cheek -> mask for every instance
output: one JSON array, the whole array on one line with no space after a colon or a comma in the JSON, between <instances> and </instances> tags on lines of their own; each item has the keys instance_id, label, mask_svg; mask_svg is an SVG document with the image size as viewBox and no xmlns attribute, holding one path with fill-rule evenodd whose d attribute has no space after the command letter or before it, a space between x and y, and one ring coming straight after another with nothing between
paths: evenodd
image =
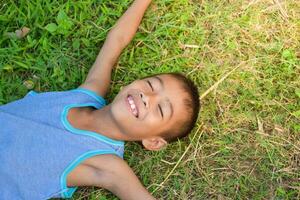
<instances>
[{"instance_id":1,"label":"cheek","mask_svg":"<svg viewBox=\"0 0 300 200\"><path fill-rule=\"evenodd\" d=\"M147 116L145 120L145 127L146 125L148 129L156 129L154 130L158 129L163 128L161 127L165 125L165 123L154 113L152 114Z\"/></svg>"},{"instance_id":2,"label":"cheek","mask_svg":"<svg viewBox=\"0 0 300 200\"><path fill-rule=\"evenodd\" d=\"M123 97L123 95L118 95L113 101L111 107L111 112L113 117L121 128L129 129L136 132L147 132L147 133L155 131L161 128L165 125L165 124L155 111L152 112L147 115L142 119L136 119L131 116L132 114L129 112L127 106L126 108L126 103Z\"/></svg>"}]
</instances>

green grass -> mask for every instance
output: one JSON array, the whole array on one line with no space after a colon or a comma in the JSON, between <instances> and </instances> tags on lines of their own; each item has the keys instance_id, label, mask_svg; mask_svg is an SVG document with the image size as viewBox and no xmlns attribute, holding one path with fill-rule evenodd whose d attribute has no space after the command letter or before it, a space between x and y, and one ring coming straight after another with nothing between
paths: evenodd
<instances>
[{"instance_id":1,"label":"green grass","mask_svg":"<svg viewBox=\"0 0 300 200\"><path fill-rule=\"evenodd\" d=\"M238 64L244 63L202 100L202 107L199 122L190 137L180 142L169 145L167 149L159 152L144 151L136 143L127 143L125 158L150 191L155 191L154 195L161 199L300 199L300 4L297 0L275 1L229 1L219 0L207 1L185 0L156 0L149 9L134 40L124 51L113 74L113 86L108 99L112 100L121 86L125 85L138 78L160 72L180 71L185 73L198 84L201 95ZM107 32L132 1L94 1L90 0L70 1L13 1L0 2L0 105L21 98L32 88L37 91L58 91L76 88L84 79L99 50L105 39ZM113 195L101 189L91 188L84 188L76 192L73 199L116 199ZM30 32L24 39L15 39L4 36L7 32L12 32L24 26L31 28ZM174 167L178 163L177 167L162 187L157 187ZM177 162L188 146L190 147L182 160ZM184 45L197 45L195 49Z\"/></svg>"}]
</instances>

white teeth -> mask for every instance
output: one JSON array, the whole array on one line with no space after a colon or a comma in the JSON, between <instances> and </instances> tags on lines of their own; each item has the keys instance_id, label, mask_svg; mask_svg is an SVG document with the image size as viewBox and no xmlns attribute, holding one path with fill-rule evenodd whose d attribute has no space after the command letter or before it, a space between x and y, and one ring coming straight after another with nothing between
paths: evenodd
<instances>
[{"instance_id":1,"label":"white teeth","mask_svg":"<svg viewBox=\"0 0 300 200\"><path fill-rule=\"evenodd\" d=\"M135 106L134 101L132 97L130 96L126 99L128 99L129 104L131 108L132 113L137 117L138 113L136 108L136 104Z\"/></svg>"}]
</instances>

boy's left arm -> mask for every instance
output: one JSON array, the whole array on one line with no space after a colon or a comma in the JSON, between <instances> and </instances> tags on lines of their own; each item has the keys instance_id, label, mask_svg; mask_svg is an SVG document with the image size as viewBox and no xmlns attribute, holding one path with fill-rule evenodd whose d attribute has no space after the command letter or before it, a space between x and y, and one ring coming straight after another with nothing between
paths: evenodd
<instances>
[{"instance_id":1,"label":"boy's left arm","mask_svg":"<svg viewBox=\"0 0 300 200\"><path fill-rule=\"evenodd\" d=\"M87 88L97 93L102 96L105 96L108 91L111 79L111 72L118 58L122 51L128 44L134 36L143 17L144 13L151 2L151 0L135 0L132 4L128 9L117 22L114 27L110 30L104 43L97 57L95 62L90 70L84 83L78 87Z\"/></svg>"},{"instance_id":2,"label":"boy's left arm","mask_svg":"<svg viewBox=\"0 0 300 200\"><path fill-rule=\"evenodd\" d=\"M142 184L132 170L124 160L115 155L108 155L99 155L92 158L86 160L85 163L74 169L68 176L67 182L69 187L80 186L95 186L107 189L113 193L117 196L122 200L156 200L147 190Z\"/></svg>"}]
</instances>

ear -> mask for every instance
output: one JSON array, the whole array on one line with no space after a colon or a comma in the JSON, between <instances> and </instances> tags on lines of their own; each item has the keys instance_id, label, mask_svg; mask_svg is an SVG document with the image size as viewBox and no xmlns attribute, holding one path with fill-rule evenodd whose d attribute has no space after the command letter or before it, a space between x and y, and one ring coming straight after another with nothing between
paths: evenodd
<instances>
[{"instance_id":1,"label":"ear","mask_svg":"<svg viewBox=\"0 0 300 200\"><path fill-rule=\"evenodd\" d=\"M166 140L165 140L161 137L153 137L146 139L142 140L142 143L144 147L148 150L151 150L156 151L160 150L168 144Z\"/></svg>"}]
</instances>

